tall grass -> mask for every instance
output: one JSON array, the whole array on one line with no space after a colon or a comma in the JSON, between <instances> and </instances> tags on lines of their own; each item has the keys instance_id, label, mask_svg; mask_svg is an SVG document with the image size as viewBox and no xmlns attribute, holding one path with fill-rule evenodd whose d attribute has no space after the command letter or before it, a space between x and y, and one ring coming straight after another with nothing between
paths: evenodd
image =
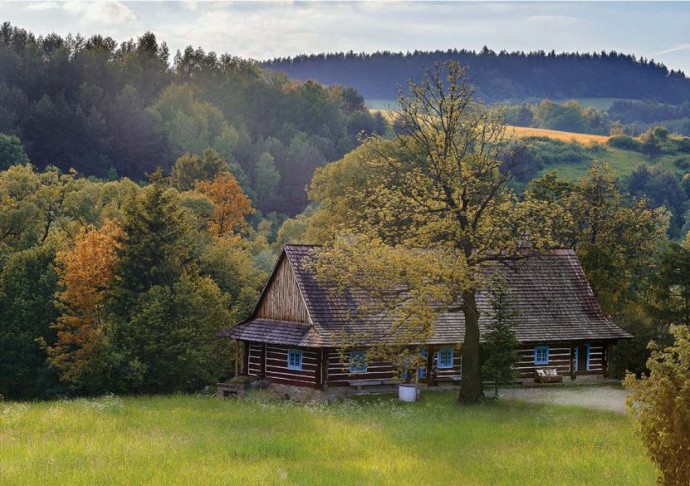
<instances>
[{"instance_id":1,"label":"tall grass","mask_svg":"<svg viewBox=\"0 0 690 486\"><path fill-rule=\"evenodd\" d=\"M564 407L507 403L469 407L456 406L453 395L427 393L424 402L410 405L382 399L311 405L265 401L240 401L188 396L84 399L44 403L0 403L0 484L21 484L467 484L652 484L655 472L634 437L625 416Z\"/></svg>"}]
</instances>

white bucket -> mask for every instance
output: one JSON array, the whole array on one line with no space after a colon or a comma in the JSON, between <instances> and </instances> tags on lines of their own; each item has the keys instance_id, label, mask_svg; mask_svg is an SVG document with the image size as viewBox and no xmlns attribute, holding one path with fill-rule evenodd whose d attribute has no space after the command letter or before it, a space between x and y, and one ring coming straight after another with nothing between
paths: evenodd
<instances>
[{"instance_id":1,"label":"white bucket","mask_svg":"<svg viewBox=\"0 0 690 486\"><path fill-rule=\"evenodd\" d=\"M415 384L399 384L399 400L405 402L415 402L417 397L417 392Z\"/></svg>"}]
</instances>

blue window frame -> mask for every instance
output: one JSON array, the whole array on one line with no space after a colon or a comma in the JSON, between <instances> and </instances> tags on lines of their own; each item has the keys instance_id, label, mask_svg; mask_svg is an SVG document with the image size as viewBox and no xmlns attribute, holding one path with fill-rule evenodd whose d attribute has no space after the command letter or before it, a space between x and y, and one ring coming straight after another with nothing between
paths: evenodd
<instances>
[{"instance_id":1,"label":"blue window frame","mask_svg":"<svg viewBox=\"0 0 690 486\"><path fill-rule=\"evenodd\" d=\"M545 365L549 363L549 345L543 345L541 346L535 346L534 353L534 365Z\"/></svg>"},{"instance_id":2,"label":"blue window frame","mask_svg":"<svg viewBox=\"0 0 690 486\"><path fill-rule=\"evenodd\" d=\"M418 369L418 378L421 379L425 379L427 376L426 361L427 363L427 352L425 348L420 348L419 351L420 358L422 362L421 366Z\"/></svg>"},{"instance_id":3,"label":"blue window frame","mask_svg":"<svg viewBox=\"0 0 690 486\"><path fill-rule=\"evenodd\" d=\"M290 349L287 356L287 368L290 370L302 370L302 363L303 355L302 350Z\"/></svg>"},{"instance_id":4,"label":"blue window frame","mask_svg":"<svg viewBox=\"0 0 690 486\"><path fill-rule=\"evenodd\" d=\"M351 373L363 373L367 371L366 351L351 351L349 355L349 369Z\"/></svg>"},{"instance_id":5,"label":"blue window frame","mask_svg":"<svg viewBox=\"0 0 690 486\"><path fill-rule=\"evenodd\" d=\"M586 370L589 371L590 371L590 361L591 347L589 343L587 343L585 344L586 350Z\"/></svg>"},{"instance_id":6,"label":"blue window frame","mask_svg":"<svg viewBox=\"0 0 690 486\"><path fill-rule=\"evenodd\" d=\"M437 367L440 369L446 369L453 368L454 356L454 352L453 348L442 348L438 350L437 359Z\"/></svg>"}]
</instances>

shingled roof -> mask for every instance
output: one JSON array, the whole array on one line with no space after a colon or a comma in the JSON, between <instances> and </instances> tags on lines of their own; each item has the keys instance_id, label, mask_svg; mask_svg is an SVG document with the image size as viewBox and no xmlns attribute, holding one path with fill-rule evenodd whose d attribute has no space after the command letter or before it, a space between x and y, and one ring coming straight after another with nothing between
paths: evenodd
<instances>
[{"instance_id":1,"label":"shingled roof","mask_svg":"<svg viewBox=\"0 0 690 486\"><path fill-rule=\"evenodd\" d=\"M585 277L584 272L572 250L553 250L537 256L533 256L513 267L498 263L484 269L489 273L498 272L504 279L512 304L512 309L518 313L514 327L518 340L528 343L586 340L613 340L630 337L628 333L616 326L604 316ZM223 332L222 335L236 339L310 347L336 347L342 344L342 336L361 336L360 340L376 340L387 334L392 317L359 315L354 319L359 299L354 291L340 296L317 280L309 264L316 256L320 247L304 245L286 245L281 258L287 258L307 308L311 323L299 323L256 318L256 309L250 319ZM433 334L426 344L462 343L464 335L464 317L462 312L445 312L439 315ZM481 293L476 297L480 314L480 332L484 333L491 318L491 307L487 293ZM271 283L269 278L264 294Z\"/></svg>"}]
</instances>

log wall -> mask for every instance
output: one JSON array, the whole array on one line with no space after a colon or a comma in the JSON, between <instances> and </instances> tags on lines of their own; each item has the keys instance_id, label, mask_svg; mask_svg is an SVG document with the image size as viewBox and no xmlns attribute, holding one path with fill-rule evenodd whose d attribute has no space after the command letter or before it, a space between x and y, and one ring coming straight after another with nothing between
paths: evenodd
<instances>
[{"instance_id":1,"label":"log wall","mask_svg":"<svg viewBox=\"0 0 690 486\"><path fill-rule=\"evenodd\" d=\"M604 355L606 348L606 343L596 342L590 344L589 367L587 371L582 364L583 371L577 371L574 367L573 359L575 355L575 349L579 344L582 348L584 343L551 343L546 342L532 345L526 345L519 348L520 360L518 366L518 374L520 378L532 378L535 368L552 367L556 367L559 375L568 376L575 370L575 374L602 374L606 372L604 365ZM534 356L535 346L549 345L549 360L548 364L542 365L535 365L534 360ZM587 359L586 353L580 352L578 356L578 360L583 362Z\"/></svg>"},{"instance_id":2,"label":"log wall","mask_svg":"<svg viewBox=\"0 0 690 486\"><path fill-rule=\"evenodd\" d=\"M311 348L299 348L292 346L288 346L259 343L250 343L249 347L248 366L247 375L257 377L262 377L276 383L304 386L317 386L319 370L318 362L319 358L319 350ZM287 354L289 349L298 349L302 351L302 370L289 370L287 363Z\"/></svg>"},{"instance_id":3,"label":"log wall","mask_svg":"<svg viewBox=\"0 0 690 486\"><path fill-rule=\"evenodd\" d=\"M247 375L259 378L264 377L272 382L292 385L313 387L330 386L348 386L351 380L388 380L397 378L394 368L389 362L383 361L368 360L366 372L350 373L347 354L343 357L340 351L333 349L299 348L292 346L276 345L252 342L247 345ZM541 343L534 345L524 345L519 350L520 360L518 366L518 376L523 379L532 378L535 368L556 367L560 375L567 376L571 375L573 363L572 359L577 343ZM590 343L590 352L589 369L574 374L602 374L606 372L604 364L604 355L606 351L606 343ZM454 349L454 367L446 369L438 369L436 365L435 347L428 350L434 355L432 369L427 372L427 378L432 375L432 370L439 381L462 375L462 358L458 349ZM303 354L302 370L289 370L287 366L287 353L289 349L300 349ZM538 345L549 345L549 363L545 365L534 365L534 348ZM586 360L586 355L581 354L578 360ZM423 378L421 382L429 381Z\"/></svg>"},{"instance_id":4,"label":"log wall","mask_svg":"<svg viewBox=\"0 0 690 486\"><path fill-rule=\"evenodd\" d=\"M367 372L349 372L348 353L342 354L339 350L331 349L326 352L327 364L327 384L330 386L348 386L348 382L355 380L388 380L397 378L396 371L390 363L390 362L378 360L367 360ZM461 376L462 372L462 360L459 350L454 349L454 368L437 369L435 352L438 350L434 348L427 351L433 352L433 358L432 369L435 369L435 376L439 379L450 379L455 376ZM430 370L427 370L427 378L419 380L425 383L430 375Z\"/></svg>"},{"instance_id":5,"label":"log wall","mask_svg":"<svg viewBox=\"0 0 690 486\"><path fill-rule=\"evenodd\" d=\"M263 295L257 311L257 317L271 319L298 322L310 322L309 317L305 303L300 291L294 274L287 257L283 257L278 266L273 277Z\"/></svg>"}]
</instances>

